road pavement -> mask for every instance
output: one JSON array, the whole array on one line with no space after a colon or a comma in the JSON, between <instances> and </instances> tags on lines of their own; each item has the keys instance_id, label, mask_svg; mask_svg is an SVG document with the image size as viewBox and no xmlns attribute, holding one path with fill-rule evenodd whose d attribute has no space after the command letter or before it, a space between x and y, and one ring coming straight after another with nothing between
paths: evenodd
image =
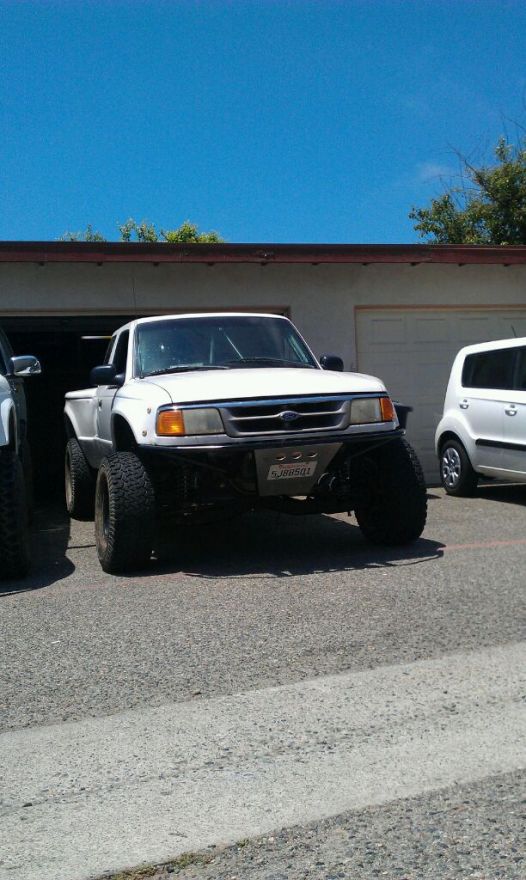
<instances>
[{"instance_id":1,"label":"road pavement","mask_svg":"<svg viewBox=\"0 0 526 880\"><path fill-rule=\"evenodd\" d=\"M1 599L4 654L0 695L4 734L0 735L1 792L0 878L79 880L146 861L161 862L192 850L243 840L243 845L205 852L183 870L184 877L273 877L519 877L525 875L516 817L524 755L520 735L521 679L526 543L526 489L490 487L473 499L451 499L431 489L429 522L422 540L409 549L386 551L366 546L353 520L343 517L291 518L262 514L174 537L175 549L162 548L162 559L142 575L119 579L101 573L94 555L92 524L69 524L58 509L38 512L34 576L21 584L4 585ZM415 846L415 827L429 845ZM457 816L470 818L460 834Z\"/></svg>"}]
</instances>

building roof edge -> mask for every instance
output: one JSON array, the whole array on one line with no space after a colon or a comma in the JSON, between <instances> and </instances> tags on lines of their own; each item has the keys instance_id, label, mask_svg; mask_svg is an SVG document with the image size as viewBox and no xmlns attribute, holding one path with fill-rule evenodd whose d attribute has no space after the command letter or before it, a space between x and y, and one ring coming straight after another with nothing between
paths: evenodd
<instances>
[{"instance_id":1,"label":"building roof edge","mask_svg":"<svg viewBox=\"0 0 526 880\"><path fill-rule=\"evenodd\" d=\"M239 243L190 244L118 242L10 241L0 241L0 262L69 262L106 263L110 262L189 263L257 263L261 264L280 263L355 263L359 264L402 263L415 265L428 263L471 264L494 264L509 265L526 264L526 245L502 246L470 245L394 244L326 244Z\"/></svg>"}]
</instances>

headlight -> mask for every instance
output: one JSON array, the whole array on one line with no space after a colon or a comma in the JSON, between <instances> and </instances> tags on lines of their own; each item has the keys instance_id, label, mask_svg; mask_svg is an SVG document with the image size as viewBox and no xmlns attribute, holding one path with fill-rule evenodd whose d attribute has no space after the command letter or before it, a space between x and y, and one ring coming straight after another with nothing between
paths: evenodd
<instances>
[{"instance_id":1,"label":"headlight","mask_svg":"<svg viewBox=\"0 0 526 880\"><path fill-rule=\"evenodd\" d=\"M158 412L156 423L156 435L161 436L179 436L224 433L223 424L218 409L199 409L177 410L179 409L162 410Z\"/></svg>"},{"instance_id":2,"label":"headlight","mask_svg":"<svg viewBox=\"0 0 526 880\"><path fill-rule=\"evenodd\" d=\"M363 398L353 400L351 406L351 413L350 424L362 424L392 421L396 421L396 415L393 403L388 397L382 397L380 398Z\"/></svg>"}]
</instances>

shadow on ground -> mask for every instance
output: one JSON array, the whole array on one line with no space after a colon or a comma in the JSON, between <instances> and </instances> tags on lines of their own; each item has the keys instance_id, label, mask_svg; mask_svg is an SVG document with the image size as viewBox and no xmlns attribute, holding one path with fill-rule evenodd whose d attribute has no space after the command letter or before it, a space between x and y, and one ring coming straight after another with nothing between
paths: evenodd
<instances>
[{"instance_id":1,"label":"shadow on ground","mask_svg":"<svg viewBox=\"0 0 526 880\"><path fill-rule=\"evenodd\" d=\"M402 547L378 547L367 543L353 518L320 515L306 516L291 516L268 511L259 511L199 526L164 525L154 558L146 569L129 573L127 577L151 577L178 572L205 579L236 578L283 578L320 573L329 573L396 566L411 566L439 559L443 554L443 544L423 538L412 544ZM71 543L69 518L60 503L39 508L36 512L32 532L32 567L29 576L16 582L0 582L0 597L47 587L69 576L76 568L66 554L75 548L75 531ZM98 568L94 546L92 564Z\"/></svg>"},{"instance_id":2,"label":"shadow on ground","mask_svg":"<svg viewBox=\"0 0 526 880\"><path fill-rule=\"evenodd\" d=\"M526 484L485 483L480 485L477 489L477 496L484 499L499 502L524 506L526 505Z\"/></svg>"},{"instance_id":3,"label":"shadow on ground","mask_svg":"<svg viewBox=\"0 0 526 880\"><path fill-rule=\"evenodd\" d=\"M64 508L59 504L51 506L40 507L35 512L31 533L31 552L32 558L30 574L23 579L15 581L0 581L0 597L30 590L42 589L70 575L76 568L66 555L70 536L70 521Z\"/></svg>"},{"instance_id":4,"label":"shadow on ground","mask_svg":"<svg viewBox=\"0 0 526 880\"><path fill-rule=\"evenodd\" d=\"M443 556L443 544L423 538L405 547L379 547L366 543L354 519L320 515L314 516L290 516L269 512L254 512L226 522L220 522L197 528L165 528L157 556L150 569L142 572L142 576L179 571L201 578L263 577L282 578L303 575L406 565L414 565L438 559Z\"/></svg>"}]
</instances>

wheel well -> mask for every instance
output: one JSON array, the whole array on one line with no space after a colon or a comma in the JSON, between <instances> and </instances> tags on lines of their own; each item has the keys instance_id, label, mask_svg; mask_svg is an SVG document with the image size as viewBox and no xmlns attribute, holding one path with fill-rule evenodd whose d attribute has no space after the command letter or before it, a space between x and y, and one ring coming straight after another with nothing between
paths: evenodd
<instances>
[{"instance_id":1,"label":"wheel well","mask_svg":"<svg viewBox=\"0 0 526 880\"><path fill-rule=\"evenodd\" d=\"M451 431L447 431L442 434L439 440L438 445L438 449L440 453L445 443L449 440L453 440L457 442L465 449L464 445L460 439L455 433Z\"/></svg>"},{"instance_id":2,"label":"wheel well","mask_svg":"<svg viewBox=\"0 0 526 880\"><path fill-rule=\"evenodd\" d=\"M116 415L113 420L112 431L115 451L135 451L137 444L132 429L124 418L118 415Z\"/></svg>"},{"instance_id":3,"label":"wheel well","mask_svg":"<svg viewBox=\"0 0 526 880\"><path fill-rule=\"evenodd\" d=\"M67 440L71 439L76 437L75 431L73 427L72 423L68 416L64 416L64 421L65 431Z\"/></svg>"}]
</instances>

